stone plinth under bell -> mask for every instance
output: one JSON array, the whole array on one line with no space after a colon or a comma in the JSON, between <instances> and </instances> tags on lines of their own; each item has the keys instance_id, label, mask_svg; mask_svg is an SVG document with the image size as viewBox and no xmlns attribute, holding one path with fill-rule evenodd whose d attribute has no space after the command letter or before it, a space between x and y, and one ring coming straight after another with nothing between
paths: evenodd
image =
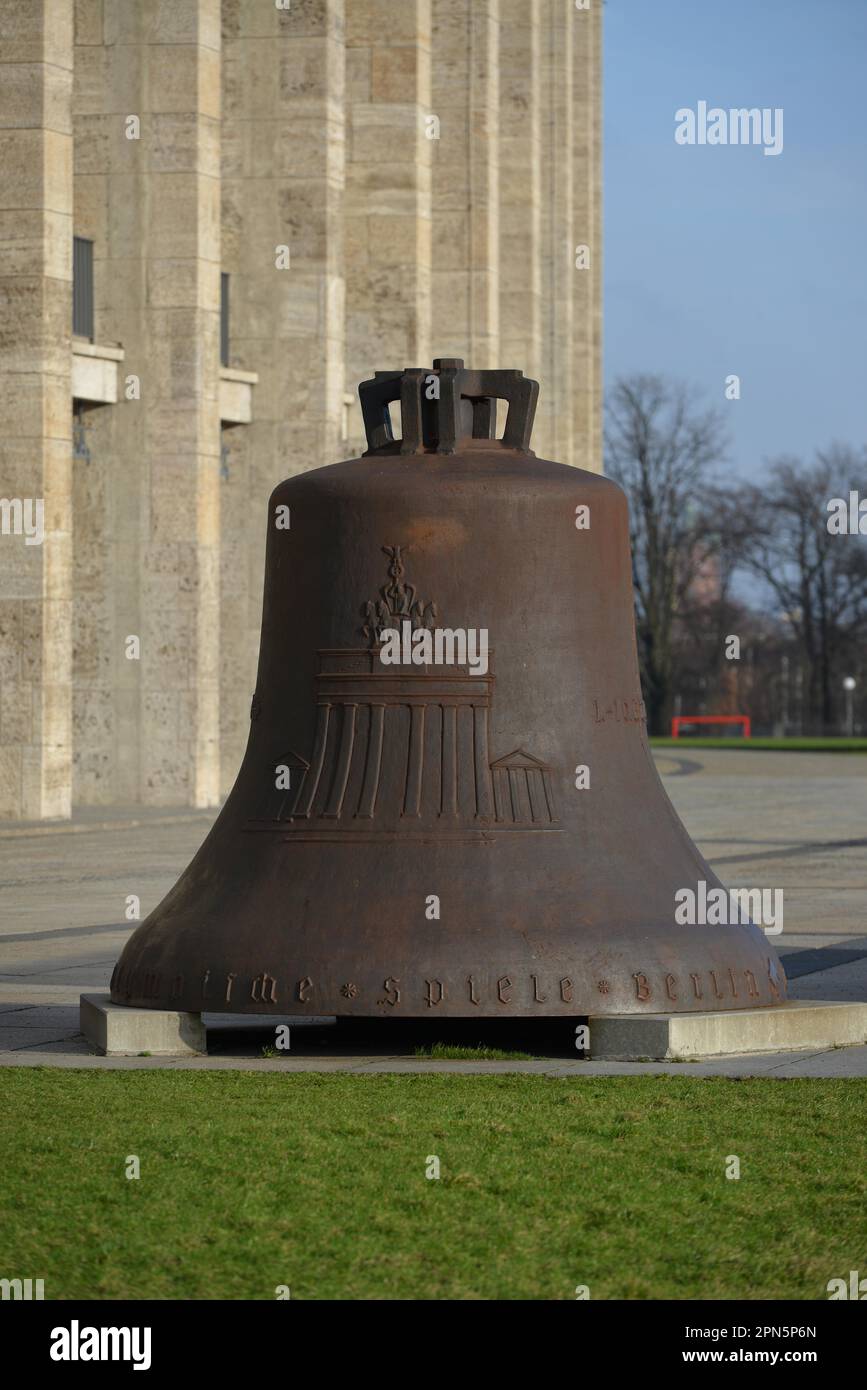
<instances>
[{"instance_id":1,"label":"stone plinth under bell","mask_svg":"<svg viewBox=\"0 0 867 1390\"><path fill-rule=\"evenodd\" d=\"M774 1007L715 1013L597 1016L588 1019L590 1061L683 1061L851 1046L867 1043L867 1003L792 1001ZM105 1056L186 1056L206 1053L206 1025L200 1014L114 1005L108 994L81 995L81 1029L89 1043ZM309 1069L316 1069L319 1061L311 1056ZM270 1020L263 1016L262 1028L270 1027ZM295 1055L295 1070L302 1059Z\"/></svg>"}]
</instances>

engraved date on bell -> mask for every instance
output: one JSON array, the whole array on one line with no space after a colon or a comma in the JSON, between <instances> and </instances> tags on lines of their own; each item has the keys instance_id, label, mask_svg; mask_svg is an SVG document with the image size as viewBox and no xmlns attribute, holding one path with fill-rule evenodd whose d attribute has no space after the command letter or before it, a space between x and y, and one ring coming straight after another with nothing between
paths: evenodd
<instances>
[{"instance_id":1,"label":"engraved date on bell","mask_svg":"<svg viewBox=\"0 0 867 1390\"><path fill-rule=\"evenodd\" d=\"M594 698L594 723L616 722L626 724L636 724L646 722L646 709L643 701L639 696L628 699L619 698L607 701L603 699Z\"/></svg>"}]
</instances>

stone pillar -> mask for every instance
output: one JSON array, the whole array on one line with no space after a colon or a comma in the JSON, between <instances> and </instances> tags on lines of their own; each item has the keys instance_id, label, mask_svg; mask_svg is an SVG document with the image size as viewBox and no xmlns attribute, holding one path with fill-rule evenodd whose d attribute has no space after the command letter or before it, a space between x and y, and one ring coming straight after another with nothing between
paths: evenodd
<instances>
[{"instance_id":1,"label":"stone pillar","mask_svg":"<svg viewBox=\"0 0 867 1390\"><path fill-rule=\"evenodd\" d=\"M603 216L603 14L600 6L593 11L592 95L593 105L594 141L591 173L593 193L592 243L595 250L592 287L593 297L592 317L593 327L593 381L591 428L591 452L587 467L599 472L603 470L604 363L603 240L604 235Z\"/></svg>"},{"instance_id":2,"label":"stone pillar","mask_svg":"<svg viewBox=\"0 0 867 1390\"><path fill-rule=\"evenodd\" d=\"M346 452L352 455L367 448L356 386L374 370L428 364L430 357L431 161L437 147L431 107L431 0L353 0L347 9L347 150L344 243L346 287L346 394L352 396Z\"/></svg>"},{"instance_id":3,"label":"stone pillar","mask_svg":"<svg viewBox=\"0 0 867 1390\"><path fill-rule=\"evenodd\" d=\"M541 371L542 313L541 210L542 150L541 131L540 0L500 0L500 165L499 176L500 198L500 366L517 368L537 380Z\"/></svg>"},{"instance_id":4,"label":"stone pillar","mask_svg":"<svg viewBox=\"0 0 867 1390\"><path fill-rule=\"evenodd\" d=\"M220 0L146 0L147 109L142 118L141 156L146 162L147 182L145 331L149 355L141 370L148 494L143 514L142 637L142 799L149 803L215 805L219 798L219 560L220 526L219 459L220 194ZM126 23L130 8L121 4L116 9Z\"/></svg>"},{"instance_id":5,"label":"stone pillar","mask_svg":"<svg viewBox=\"0 0 867 1390\"><path fill-rule=\"evenodd\" d=\"M94 242L94 339L100 346L123 344L124 360L118 367L117 404L86 409L81 417L73 466L73 804L135 803L142 798L141 739L142 688L148 652L138 661L125 658L127 636L142 636L141 568L146 539L140 522L148 500L146 410L151 393L148 378L149 351L144 313L147 296L147 158L143 151L151 136L147 120L147 67L143 52L149 21L148 6L126 8L99 0L77 0L75 7L73 110L75 181L75 233ZM143 397L126 401L124 383L127 372L138 376ZM138 141L125 138L129 116L136 116L143 125Z\"/></svg>"},{"instance_id":6,"label":"stone pillar","mask_svg":"<svg viewBox=\"0 0 867 1390\"><path fill-rule=\"evenodd\" d=\"M76 625L75 798L87 802L138 801L153 804L213 806L219 798L219 566L220 54L220 0L144 0L133 6L118 0L79 0L76 6L75 101L76 231L94 239L95 335L99 344L123 344L118 404L88 412L87 460L76 459L75 621ZM130 637L140 640L139 659L128 659Z\"/></svg>"},{"instance_id":7,"label":"stone pillar","mask_svg":"<svg viewBox=\"0 0 867 1390\"><path fill-rule=\"evenodd\" d=\"M71 371L72 145L71 109L73 0L0 0L0 387L0 744L0 818L56 818L70 815L71 745ZM44 537L40 544L39 503L42 507Z\"/></svg>"},{"instance_id":8,"label":"stone pillar","mask_svg":"<svg viewBox=\"0 0 867 1390\"><path fill-rule=\"evenodd\" d=\"M223 268L231 274L231 365L257 372L251 425L227 433L223 486L223 654L221 670L223 740L222 785L226 791L232 784L247 738L261 622L266 505L270 491L282 478L342 457L344 372L343 213L344 177L344 0L299 0L283 11L273 4L225 3L223 18L224 135L222 161Z\"/></svg>"},{"instance_id":9,"label":"stone pillar","mask_svg":"<svg viewBox=\"0 0 867 1390\"><path fill-rule=\"evenodd\" d=\"M440 123L440 136L433 151L432 341L434 356L462 357L468 366L480 369L499 367L499 0L432 0L432 108Z\"/></svg>"},{"instance_id":10,"label":"stone pillar","mask_svg":"<svg viewBox=\"0 0 867 1390\"><path fill-rule=\"evenodd\" d=\"M573 26L583 18L572 5L558 0L540 0L540 30L542 109L542 347L541 388L533 444L537 454L568 464L573 463L573 278L575 273L573 214Z\"/></svg>"},{"instance_id":11,"label":"stone pillar","mask_svg":"<svg viewBox=\"0 0 867 1390\"><path fill-rule=\"evenodd\" d=\"M580 258L584 268L575 268L573 276L573 461L577 466L598 472L602 470L602 226L601 124L602 112L602 5L599 0L591 0L591 9L576 12L573 19L573 243L588 249Z\"/></svg>"}]
</instances>

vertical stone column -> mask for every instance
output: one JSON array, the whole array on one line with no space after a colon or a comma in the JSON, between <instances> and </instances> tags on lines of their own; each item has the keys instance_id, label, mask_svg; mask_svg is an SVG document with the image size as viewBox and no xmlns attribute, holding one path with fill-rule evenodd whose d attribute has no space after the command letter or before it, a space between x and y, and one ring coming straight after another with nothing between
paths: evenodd
<instances>
[{"instance_id":1,"label":"vertical stone column","mask_svg":"<svg viewBox=\"0 0 867 1390\"><path fill-rule=\"evenodd\" d=\"M602 222L601 129L602 111L602 0L590 0L590 10L577 11L572 19L574 80L573 85L573 246L587 246L585 268L575 268L573 279L573 463L594 472L602 470Z\"/></svg>"},{"instance_id":2,"label":"vertical stone column","mask_svg":"<svg viewBox=\"0 0 867 1390\"><path fill-rule=\"evenodd\" d=\"M427 364L430 358L431 164L436 145L431 117L431 0L353 0L347 9L347 148L344 250L346 283L346 393L353 396L346 450L351 455L367 447L356 391L358 383L374 370Z\"/></svg>"},{"instance_id":3,"label":"vertical stone column","mask_svg":"<svg viewBox=\"0 0 867 1390\"><path fill-rule=\"evenodd\" d=\"M76 460L75 622L76 626L76 796L82 800L213 806L219 796L219 566L220 50L220 0L143 0L132 7L120 0L79 0L76 6L75 137L77 231L94 239L95 329L98 342L124 345L119 385L134 376L138 389L118 392L118 404L88 413L88 461ZM127 659L129 637L140 638L140 659Z\"/></svg>"},{"instance_id":4,"label":"vertical stone column","mask_svg":"<svg viewBox=\"0 0 867 1390\"><path fill-rule=\"evenodd\" d=\"M499 137L500 239L499 244L500 366L517 368L537 380L541 371L542 318L541 209L542 157L541 125L540 0L500 0L500 130Z\"/></svg>"},{"instance_id":5,"label":"vertical stone column","mask_svg":"<svg viewBox=\"0 0 867 1390\"><path fill-rule=\"evenodd\" d=\"M247 736L261 621L267 498L276 483L287 476L340 458L343 452L344 333L343 223L345 54L344 0L299 0L284 11L273 4L225 3L223 7L224 134L222 160L223 267L231 276L231 365L257 372L251 425L227 433L223 488L223 655L221 665L224 791L232 784ZM288 249L288 268L278 268L278 249Z\"/></svg>"},{"instance_id":6,"label":"vertical stone column","mask_svg":"<svg viewBox=\"0 0 867 1390\"><path fill-rule=\"evenodd\" d=\"M462 357L473 369L499 366L499 0L432 0L432 108L440 123L440 136L433 153L432 341L435 356Z\"/></svg>"},{"instance_id":7,"label":"vertical stone column","mask_svg":"<svg viewBox=\"0 0 867 1390\"><path fill-rule=\"evenodd\" d=\"M150 355L144 315L147 298L147 150L148 145L146 40L152 17L147 6L122 7L113 0L77 0L75 7L73 107L75 233L93 241L95 342L109 347L123 343L124 361L118 365L118 403L84 411L83 432L73 464L73 804L135 803L142 797L141 732L143 661L126 659L126 637L142 635L141 570L146 541L141 520L148 498L146 412L150 397L148 374ZM138 377L144 396L125 400L124 382L128 372ZM128 118L135 117L144 125L137 140L127 138ZM178 725L167 713L165 729Z\"/></svg>"},{"instance_id":8,"label":"vertical stone column","mask_svg":"<svg viewBox=\"0 0 867 1390\"><path fill-rule=\"evenodd\" d=\"M142 797L148 803L214 805L219 798L219 556L220 534L219 453L220 200L220 0L146 0L147 109L142 118L142 148L147 180L145 333L149 351L142 377L148 495L142 518L144 542L142 588Z\"/></svg>"},{"instance_id":9,"label":"vertical stone column","mask_svg":"<svg viewBox=\"0 0 867 1390\"><path fill-rule=\"evenodd\" d=\"M593 207L593 231L592 242L595 252L593 263L593 358L594 384L592 398L591 436L592 442L591 453L587 466L595 471L603 471L604 360L603 243L604 232L603 221L603 18L602 7L594 8L593 30L592 82L594 137L592 169Z\"/></svg>"},{"instance_id":10,"label":"vertical stone column","mask_svg":"<svg viewBox=\"0 0 867 1390\"><path fill-rule=\"evenodd\" d=\"M72 0L0 0L0 415L0 697L0 819L68 817L70 810L71 752L71 414L70 410L72 213ZM43 543L28 544L25 529L31 522L31 540L38 541L38 503L43 503Z\"/></svg>"},{"instance_id":11,"label":"vertical stone column","mask_svg":"<svg viewBox=\"0 0 867 1390\"><path fill-rule=\"evenodd\" d=\"M542 105L542 351L541 388L533 446L536 453L570 465L573 461L573 278L575 274L573 211L573 26L580 17L573 6L558 0L540 0L540 30Z\"/></svg>"}]
</instances>

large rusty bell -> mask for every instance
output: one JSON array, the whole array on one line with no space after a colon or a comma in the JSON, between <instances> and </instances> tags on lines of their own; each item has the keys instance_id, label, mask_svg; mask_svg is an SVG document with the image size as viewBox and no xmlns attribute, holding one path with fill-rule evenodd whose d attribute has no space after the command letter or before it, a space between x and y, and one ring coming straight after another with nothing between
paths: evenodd
<instances>
[{"instance_id":1,"label":"large rusty bell","mask_svg":"<svg viewBox=\"0 0 867 1390\"><path fill-rule=\"evenodd\" d=\"M470 371L458 359L439 359L430 369L379 372L359 388L369 448L362 457L300 474L280 484L270 498L261 647L248 746L235 786L204 844L175 887L131 936L112 975L113 1002L146 1007L269 1015L502 1018L728 1010L773 1005L785 997L785 975L765 933L752 923L704 925L678 921L678 894L691 889L699 903L721 885L680 823L663 789L648 748L636 653L627 506L622 489L602 476L538 458L528 449L538 387L518 371ZM400 401L403 438L393 438L389 407ZM508 402L504 433L496 438L496 401Z\"/></svg>"}]
</instances>

